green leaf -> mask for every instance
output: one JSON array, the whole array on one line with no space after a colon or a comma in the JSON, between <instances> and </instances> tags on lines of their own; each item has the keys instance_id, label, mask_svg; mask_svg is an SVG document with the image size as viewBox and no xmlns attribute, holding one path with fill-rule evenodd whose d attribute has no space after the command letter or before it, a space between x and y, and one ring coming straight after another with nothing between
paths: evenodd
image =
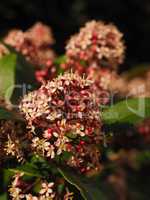
<instances>
[{"instance_id":1,"label":"green leaf","mask_svg":"<svg viewBox=\"0 0 150 200\"><path fill-rule=\"evenodd\" d=\"M0 108L0 119L7 119L8 120L13 118L13 113L9 111L4 108Z\"/></svg>"},{"instance_id":2,"label":"green leaf","mask_svg":"<svg viewBox=\"0 0 150 200\"><path fill-rule=\"evenodd\" d=\"M9 102L10 98L12 102L17 104L21 98L23 96L30 90L32 90L36 88L35 72L35 68L29 63L26 60L21 54L17 52L12 48L8 46L6 47L9 48L10 52L11 53L7 55L2 57L0 60L0 98L2 98Z\"/></svg>"},{"instance_id":3,"label":"green leaf","mask_svg":"<svg viewBox=\"0 0 150 200\"><path fill-rule=\"evenodd\" d=\"M7 200L8 198L7 199L7 195L8 194L4 193L0 195L0 200Z\"/></svg>"},{"instance_id":4,"label":"green leaf","mask_svg":"<svg viewBox=\"0 0 150 200\"><path fill-rule=\"evenodd\" d=\"M36 86L35 74L35 70L34 66L33 66L29 63L26 60L21 54L17 53L16 52L17 58L15 69L15 86L13 94L11 98L11 101L14 103L18 104L18 103L23 96L30 91L36 89L37 85Z\"/></svg>"},{"instance_id":5,"label":"green leaf","mask_svg":"<svg viewBox=\"0 0 150 200\"><path fill-rule=\"evenodd\" d=\"M50 163L43 158L38 156L35 156L31 157L30 161L25 163L25 164L19 166L15 168L9 168L8 170L11 172L16 173L18 172L23 173L27 176L36 177L46 177L51 173L55 174L56 172L58 175L58 171L56 165L52 163Z\"/></svg>"},{"instance_id":6,"label":"green leaf","mask_svg":"<svg viewBox=\"0 0 150 200\"><path fill-rule=\"evenodd\" d=\"M36 167L38 166L36 166L31 163L27 163L25 164L20 166L16 168L8 169L8 171L15 173L25 173L23 174L29 176L34 177L42 177L40 170Z\"/></svg>"},{"instance_id":7,"label":"green leaf","mask_svg":"<svg viewBox=\"0 0 150 200\"><path fill-rule=\"evenodd\" d=\"M55 59L54 64L56 65L57 69L57 75L62 74L64 73L64 69L61 67L61 63L62 64L66 62L66 55L61 55L63 56L59 56L59 57Z\"/></svg>"},{"instance_id":8,"label":"green leaf","mask_svg":"<svg viewBox=\"0 0 150 200\"><path fill-rule=\"evenodd\" d=\"M58 65L62 64L66 62L66 55L61 55L63 56L59 56L54 62L57 66Z\"/></svg>"},{"instance_id":9,"label":"green leaf","mask_svg":"<svg viewBox=\"0 0 150 200\"><path fill-rule=\"evenodd\" d=\"M14 174L14 173L6 169L4 169L2 170L3 178L3 188L6 189L11 179L11 178Z\"/></svg>"},{"instance_id":10,"label":"green leaf","mask_svg":"<svg viewBox=\"0 0 150 200\"><path fill-rule=\"evenodd\" d=\"M85 200L105 200L107 199L103 192L101 191L100 182L96 180L98 179L96 178L89 178L82 175L77 174L73 171L71 169L64 167L66 168L59 168L59 171L61 174L65 179L67 181L72 185L76 187L80 192L82 196Z\"/></svg>"},{"instance_id":11,"label":"green leaf","mask_svg":"<svg viewBox=\"0 0 150 200\"><path fill-rule=\"evenodd\" d=\"M9 54L5 56L0 59L0 97L5 99L8 100L9 100L12 94L14 88L15 80L15 71L17 58L16 54L12 53L13 54Z\"/></svg>"},{"instance_id":12,"label":"green leaf","mask_svg":"<svg viewBox=\"0 0 150 200\"><path fill-rule=\"evenodd\" d=\"M0 107L0 120L12 120L23 121L24 123L24 120L20 114L15 112L16 111L12 111L5 109L7 108Z\"/></svg>"},{"instance_id":13,"label":"green leaf","mask_svg":"<svg viewBox=\"0 0 150 200\"><path fill-rule=\"evenodd\" d=\"M150 98L134 98L132 99L128 99L120 102L103 111L101 117L105 124L126 123L135 124L139 122L144 120L146 118L150 117Z\"/></svg>"}]
</instances>

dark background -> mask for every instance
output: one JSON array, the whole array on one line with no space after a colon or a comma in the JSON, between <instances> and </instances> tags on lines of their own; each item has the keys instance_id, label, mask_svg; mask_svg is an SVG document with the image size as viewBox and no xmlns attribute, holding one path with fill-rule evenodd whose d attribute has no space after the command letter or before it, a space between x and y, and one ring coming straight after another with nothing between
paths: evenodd
<instances>
[{"instance_id":1,"label":"dark background","mask_svg":"<svg viewBox=\"0 0 150 200\"><path fill-rule=\"evenodd\" d=\"M14 28L20 28L24 30L31 26L37 21L41 21L51 26L53 30L56 39L55 50L59 53L64 53L64 46L66 41L70 35L78 31L79 27L87 21L91 19L102 20L115 23L118 27L124 34L124 39L125 39L127 48L126 59L124 66L124 70L125 69L140 63L150 62L150 0L1 0L0 7L0 35L3 36L9 29Z\"/></svg>"}]
</instances>

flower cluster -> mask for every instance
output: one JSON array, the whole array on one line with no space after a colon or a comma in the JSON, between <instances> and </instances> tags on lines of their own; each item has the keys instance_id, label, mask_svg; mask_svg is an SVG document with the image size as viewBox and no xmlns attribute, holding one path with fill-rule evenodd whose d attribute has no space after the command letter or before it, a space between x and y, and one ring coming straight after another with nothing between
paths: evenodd
<instances>
[{"instance_id":1,"label":"flower cluster","mask_svg":"<svg viewBox=\"0 0 150 200\"><path fill-rule=\"evenodd\" d=\"M105 66L111 68L115 68L120 64L122 63L124 56L124 44L122 40L122 36L123 36L115 26L111 24L106 24L100 21L96 22L97 21L93 21L86 23L85 27L81 28L80 32L77 34L71 37L66 47L66 54L68 58L68 65L71 65L77 62L79 63L84 61L85 62L86 62L88 66L90 66L96 63L96 65L101 66Z\"/></svg>"},{"instance_id":2,"label":"flower cluster","mask_svg":"<svg viewBox=\"0 0 150 200\"><path fill-rule=\"evenodd\" d=\"M110 91L109 93L109 91L112 80L114 80L114 76L115 78L116 76L115 72L110 72L110 70L106 69L101 69L97 66L85 67L81 66L81 68L76 68L75 72L79 74L81 76L86 75L86 76L89 80L93 81L92 87L93 89L93 91L97 91L96 94L99 99L101 104L105 104L109 102ZM36 71L36 80L40 83L46 83L56 77L57 72L56 67L53 62L52 62L50 66L46 67L45 69L39 70Z\"/></svg>"},{"instance_id":3,"label":"flower cluster","mask_svg":"<svg viewBox=\"0 0 150 200\"><path fill-rule=\"evenodd\" d=\"M20 30L14 30L10 31L6 37L4 38L4 42L9 45L15 48L16 50L24 55L28 61L29 61L34 65L39 67L40 66L41 67L49 65L49 62L54 59L55 55L53 51L51 50L50 45L52 45L54 41L52 34L51 29L45 25L39 22L32 27L26 31L24 32Z\"/></svg>"},{"instance_id":4,"label":"flower cluster","mask_svg":"<svg viewBox=\"0 0 150 200\"><path fill-rule=\"evenodd\" d=\"M69 152L71 155L70 159L68 160L68 164L78 168L82 171L90 170L91 168L95 168L99 167L99 157L98 159L99 152L95 145L102 142L101 125L100 115L99 108L99 100L95 94L92 90L92 82L89 80L81 77L75 73L66 73L62 76L60 76L52 81L46 84L42 85L40 89L31 93L24 97L20 105L20 109L24 114L30 128L33 133L32 142L32 147L36 153L48 158L52 159L57 156L61 155L65 152Z\"/></svg>"},{"instance_id":5,"label":"flower cluster","mask_svg":"<svg viewBox=\"0 0 150 200\"><path fill-rule=\"evenodd\" d=\"M101 99L101 103L104 104L108 103L109 99L109 92L110 86L112 82L112 75L114 81L114 78L118 78L114 73L116 72L111 70L117 67L123 61L124 55L124 48L125 50L124 44L122 40L122 35L117 29L114 25L108 24L108 25L101 22L91 21L86 24L85 27L81 28L80 32L71 38L66 47L66 61L59 66L65 71L71 69L81 75L85 74L88 78L94 82L93 86L93 90L97 92L97 96ZM52 62L51 66L37 72L36 77L39 82L45 82L52 79L55 76L56 68Z\"/></svg>"},{"instance_id":6,"label":"flower cluster","mask_svg":"<svg viewBox=\"0 0 150 200\"><path fill-rule=\"evenodd\" d=\"M17 122L15 122L8 120L1 120L0 123L0 147L1 159L5 159L8 157L12 157L17 158L17 159L19 162L24 160L24 156L22 143L23 139L23 129L21 124Z\"/></svg>"},{"instance_id":7,"label":"flower cluster","mask_svg":"<svg viewBox=\"0 0 150 200\"><path fill-rule=\"evenodd\" d=\"M57 189L59 186L60 185L56 182L58 181L47 182L47 180L43 180L27 181L23 180L24 174L22 173L19 174L19 173L14 176L14 177L11 185L9 190L10 196L12 199L13 200L22 200L20 199L27 200L56 200L58 199L67 200L73 199L73 193L69 193L67 190L66 193L59 194L57 191ZM41 185L40 186L40 188L38 192L34 195L33 196L32 191L34 187L37 184ZM69 196L66 195L70 195L70 199ZM65 189L68 190L68 188ZM64 182L64 180L62 181ZM64 184L66 183L62 183Z\"/></svg>"},{"instance_id":8,"label":"flower cluster","mask_svg":"<svg viewBox=\"0 0 150 200\"><path fill-rule=\"evenodd\" d=\"M110 94L110 86L112 82L117 76L115 71L112 71L112 69L116 69L118 65L122 63L124 56L124 52L125 48L122 40L122 36L123 36L115 26L111 24L106 24L102 22L91 21L86 24L85 27L81 28L80 32L71 38L66 47L66 51L67 61L61 67L66 70L66 69L71 68L75 71L77 71L80 75L85 73L87 77L94 82L93 86L93 90L98 92L97 94L101 100L101 103L104 104L108 103Z\"/></svg>"}]
</instances>

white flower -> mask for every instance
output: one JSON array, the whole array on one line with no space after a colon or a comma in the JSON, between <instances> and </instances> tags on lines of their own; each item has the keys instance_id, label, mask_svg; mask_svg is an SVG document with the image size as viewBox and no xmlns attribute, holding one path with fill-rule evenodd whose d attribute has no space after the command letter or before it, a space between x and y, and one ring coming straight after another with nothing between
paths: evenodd
<instances>
[{"instance_id":1,"label":"white flower","mask_svg":"<svg viewBox=\"0 0 150 200\"><path fill-rule=\"evenodd\" d=\"M66 145L69 141L69 139L68 138L64 136L60 136L60 138L59 136L56 142L55 141L55 146L58 147L57 154L58 155L59 155L63 152L61 151L66 151Z\"/></svg>"},{"instance_id":2,"label":"white flower","mask_svg":"<svg viewBox=\"0 0 150 200\"><path fill-rule=\"evenodd\" d=\"M51 157L52 160L55 156L55 152L54 149L55 149L53 145L51 145L46 149L47 151L47 157Z\"/></svg>"},{"instance_id":3,"label":"white flower","mask_svg":"<svg viewBox=\"0 0 150 200\"><path fill-rule=\"evenodd\" d=\"M54 183L53 182L49 183L46 182L42 183L42 188L39 193L40 195L44 195L46 197L51 197L51 198L55 196L55 195L52 188L54 187Z\"/></svg>"},{"instance_id":4,"label":"white flower","mask_svg":"<svg viewBox=\"0 0 150 200\"><path fill-rule=\"evenodd\" d=\"M16 187L11 186L13 187L9 189L10 195L12 198L12 200L19 200L24 198L24 196L25 195L21 194L22 190L20 188Z\"/></svg>"}]
</instances>

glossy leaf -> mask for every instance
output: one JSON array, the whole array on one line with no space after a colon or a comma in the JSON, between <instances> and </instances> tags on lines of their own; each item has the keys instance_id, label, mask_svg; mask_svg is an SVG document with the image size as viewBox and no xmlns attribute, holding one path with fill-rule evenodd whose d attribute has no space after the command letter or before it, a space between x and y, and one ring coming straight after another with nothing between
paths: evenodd
<instances>
[{"instance_id":1,"label":"glossy leaf","mask_svg":"<svg viewBox=\"0 0 150 200\"><path fill-rule=\"evenodd\" d=\"M8 100L9 100L12 94L14 89L15 79L15 72L17 59L17 55L13 53L11 54L9 54L5 56L0 59L0 97L5 99Z\"/></svg>"},{"instance_id":2,"label":"glossy leaf","mask_svg":"<svg viewBox=\"0 0 150 200\"><path fill-rule=\"evenodd\" d=\"M150 98L134 98L132 99L128 99L120 102L114 105L102 112L102 120L103 120L105 124L124 123L136 124L137 123L144 120L146 118L150 117Z\"/></svg>"},{"instance_id":3,"label":"glossy leaf","mask_svg":"<svg viewBox=\"0 0 150 200\"><path fill-rule=\"evenodd\" d=\"M38 166L36 166L31 163L27 163L23 165L16 168L9 169L7 170L15 174L16 173L25 173L23 174L29 176L34 177L42 177L42 176L39 169L36 167Z\"/></svg>"},{"instance_id":4,"label":"glossy leaf","mask_svg":"<svg viewBox=\"0 0 150 200\"><path fill-rule=\"evenodd\" d=\"M35 72L35 68L28 62L26 60L20 53L16 52L13 48L6 45L10 52L8 55L4 56L0 59L0 97L5 99L6 100L11 100L11 102L18 104L18 103L22 96L26 94L27 92L36 88Z\"/></svg>"},{"instance_id":5,"label":"glossy leaf","mask_svg":"<svg viewBox=\"0 0 150 200\"><path fill-rule=\"evenodd\" d=\"M11 99L13 103L19 104L18 103L23 96L30 91L36 88L35 72L35 68L29 63L28 63L22 55L18 53L16 53L17 57L16 65L15 78L15 85L13 94Z\"/></svg>"},{"instance_id":6,"label":"glossy leaf","mask_svg":"<svg viewBox=\"0 0 150 200\"><path fill-rule=\"evenodd\" d=\"M82 196L85 200L105 200L107 199L105 195L104 194L101 189L100 182L97 178L89 178L82 175L80 175L71 170L72 169L66 168L59 168L59 170L62 175L65 179L67 181L74 186L79 190Z\"/></svg>"}]
</instances>

